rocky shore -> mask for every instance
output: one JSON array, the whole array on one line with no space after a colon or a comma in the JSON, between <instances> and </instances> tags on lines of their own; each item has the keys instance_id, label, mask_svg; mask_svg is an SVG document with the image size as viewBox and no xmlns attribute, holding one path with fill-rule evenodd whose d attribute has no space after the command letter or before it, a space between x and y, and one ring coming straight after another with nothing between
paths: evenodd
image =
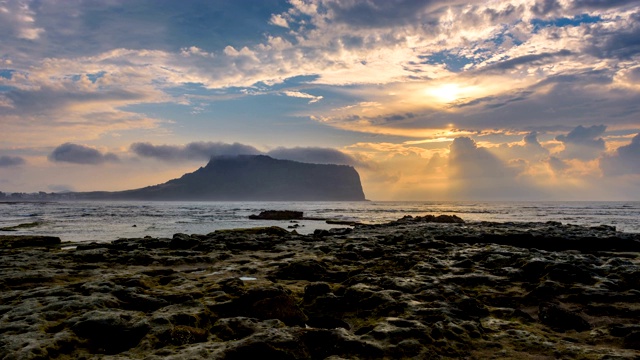
<instances>
[{"instance_id":1,"label":"rocky shore","mask_svg":"<svg viewBox=\"0 0 640 360\"><path fill-rule=\"evenodd\" d=\"M454 216L427 216L418 218L406 217L385 225L357 225L353 228L316 231L313 235L301 235L276 227L221 231L203 235L174 234L172 238L119 239L109 243L62 244L54 238L0 237L0 359L246 359L258 357L269 359L441 358L514 359L631 359L640 357L640 234L619 233L612 226L582 227L557 223L467 223Z\"/></svg>"}]
</instances>

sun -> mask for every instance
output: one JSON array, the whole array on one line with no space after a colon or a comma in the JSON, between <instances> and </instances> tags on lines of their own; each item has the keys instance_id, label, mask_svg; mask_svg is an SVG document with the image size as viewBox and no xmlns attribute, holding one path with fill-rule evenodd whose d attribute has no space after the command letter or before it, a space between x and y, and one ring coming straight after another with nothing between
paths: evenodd
<instances>
[{"instance_id":1,"label":"sun","mask_svg":"<svg viewBox=\"0 0 640 360\"><path fill-rule=\"evenodd\" d=\"M427 90L427 93L436 99L441 102L447 103L452 102L456 100L461 97L463 90L459 85L451 83L447 83L431 89Z\"/></svg>"}]
</instances>

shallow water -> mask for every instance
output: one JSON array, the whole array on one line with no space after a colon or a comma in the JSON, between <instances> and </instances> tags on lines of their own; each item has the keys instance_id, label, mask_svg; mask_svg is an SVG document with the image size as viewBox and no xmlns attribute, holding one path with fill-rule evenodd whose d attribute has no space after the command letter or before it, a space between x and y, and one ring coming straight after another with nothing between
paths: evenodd
<instances>
[{"instance_id":1,"label":"shallow water","mask_svg":"<svg viewBox=\"0 0 640 360\"><path fill-rule=\"evenodd\" d=\"M269 221L249 220L248 216L264 210L294 210L303 211L306 217L314 217L358 221L366 223L379 223L394 220L406 215L445 214L456 215L468 221L528 222L558 221L564 223L594 226L603 224L616 226L619 231L640 232L640 202L445 202L208 202L76 201L36 203L0 203L0 227L36 222L40 225L15 231L0 231L0 234L35 234L59 236L64 241L109 241L119 238L151 236L158 237L171 237L173 233L204 234L220 229L240 228L277 225L285 228L295 225L287 221ZM298 233L310 233L314 230L338 227L319 221L299 221Z\"/></svg>"}]
</instances>

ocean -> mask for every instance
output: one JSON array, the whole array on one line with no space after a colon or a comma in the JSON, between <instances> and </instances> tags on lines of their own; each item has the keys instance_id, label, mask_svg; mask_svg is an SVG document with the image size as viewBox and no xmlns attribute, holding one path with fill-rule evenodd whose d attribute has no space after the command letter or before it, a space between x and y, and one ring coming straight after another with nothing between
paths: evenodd
<instances>
[{"instance_id":1,"label":"ocean","mask_svg":"<svg viewBox=\"0 0 640 360\"><path fill-rule=\"evenodd\" d=\"M14 231L0 231L0 235L45 235L58 236L64 241L109 241L117 239L149 236L156 237L171 237L174 233L205 234L221 229L241 228L276 225L285 228L296 226L299 233L311 233L316 229L326 229L341 226L329 225L322 221L304 220L298 222L249 220L248 216L266 210L292 210L303 211L305 217L327 218L372 223L381 223L398 219L405 215L445 214L456 215L467 221L536 222L556 221L566 224L594 226L603 224L615 226L620 231L640 233L640 202L481 202L477 201L399 202L368 201L364 202L152 202L130 201L54 201L50 202L34 202L0 203L0 228L30 223L34 226L19 228Z\"/></svg>"}]
</instances>

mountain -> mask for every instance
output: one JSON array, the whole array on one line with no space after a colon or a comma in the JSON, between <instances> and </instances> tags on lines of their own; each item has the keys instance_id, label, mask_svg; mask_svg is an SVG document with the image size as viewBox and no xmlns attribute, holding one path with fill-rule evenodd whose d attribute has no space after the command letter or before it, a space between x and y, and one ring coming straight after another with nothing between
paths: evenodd
<instances>
[{"instance_id":1,"label":"mountain","mask_svg":"<svg viewBox=\"0 0 640 360\"><path fill-rule=\"evenodd\" d=\"M100 192L76 193L76 198L85 199L172 200L210 200L233 201L360 201L365 199L358 172L352 167L344 165L311 164L285 160L279 160L263 155L242 155L231 157L213 157L206 166L165 183L139 189L116 192Z\"/></svg>"}]
</instances>

